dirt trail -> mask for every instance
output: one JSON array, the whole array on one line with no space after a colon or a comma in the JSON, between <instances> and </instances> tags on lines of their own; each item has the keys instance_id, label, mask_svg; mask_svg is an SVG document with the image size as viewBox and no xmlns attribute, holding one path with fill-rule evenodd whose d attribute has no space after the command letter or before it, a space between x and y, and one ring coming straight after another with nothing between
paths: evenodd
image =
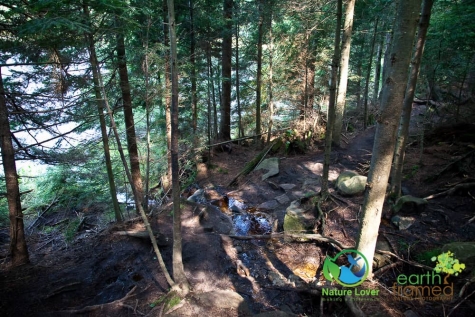
<instances>
[{"instance_id":1,"label":"dirt trail","mask_svg":"<svg viewBox=\"0 0 475 317\"><path fill-rule=\"evenodd\" d=\"M313 285L325 282L321 272L323 258L338 251L328 243L314 242L299 243L277 239L245 240L228 238L230 219L211 204L199 205L183 201L183 258L186 274L194 288L194 293L184 305L168 316L249 316L267 312L274 316L318 316L321 303L325 315L347 316L347 307L337 303L320 302L320 298L307 290ZM47 243L50 237L38 232L28 237L32 264L13 269L2 266L0 273L0 313L5 316L70 316L75 311L89 307L90 311L74 314L85 316L102 316L161 315L159 299L166 293L168 286L147 240L114 234L126 230L143 230L141 220L135 220L124 223L93 227L89 232L80 232L72 243L57 242ZM242 201L249 206L261 208L279 222L277 231L281 231L285 213L291 202L319 189L321 179L323 152L317 151L299 156L280 157L280 173L266 181L261 181L262 171L252 173L233 188L226 188L227 184L256 152L245 147L236 147L232 154L222 153L212 158L213 168L201 167L198 185L216 198L223 194ZM378 248L385 245L393 252L412 260L421 260L420 255L447 242L475 240L475 223L466 224L466 219L473 216L475 201L464 193L460 196L449 196L430 201L425 210L412 212L417 221L410 229L401 231L387 221L382 223ZM354 245L358 228L358 216L363 196L342 198L346 201L328 201L321 206L327 213L325 223L319 222L314 225L322 233L347 245ZM374 128L370 128L352 139L347 147L335 151L330 177L334 180L343 169L357 169L369 160L373 142ZM415 272L413 267L401 264L378 277L379 286L368 281L363 286L381 289L381 301L362 304L367 315L401 316L409 308L403 303L394 301L383 285L392 283L399 272ZM171 268L171 207L169 203L150 217L153 228L162 236L161 247L167 266ZM407 183L426 192L436 190L437 183L462 177L452 172L444 175L435 183L423 183L423 177L434 172L435 164L422 167L406 179ZM201 293L211 291L233 291L224 297L237 293L244 301L232 308L223 308ZM419 312L421 316L442 316L440 303L412 303L411 309ZM435 156L453 151L454 146L435 144L427 148L427 163ZM459 307L457 316L471 316L470 304L474 301L468 301ZM416 149L409 149L408 154L408 166L413 167ZM308 209L308 215L315 217L316 211L309 200L302 206ZM453 279L456 290L460 289L463 279ZM249 273L239 269L238 263L242 263ZM128 293L126 301L108 305L124 298ZM438 161L434 161L438 169L443 165ZM384 211L389 212L390 206L386 205ZM475 177L472 170L468 177Z\"/></svg>"}]
</instances>

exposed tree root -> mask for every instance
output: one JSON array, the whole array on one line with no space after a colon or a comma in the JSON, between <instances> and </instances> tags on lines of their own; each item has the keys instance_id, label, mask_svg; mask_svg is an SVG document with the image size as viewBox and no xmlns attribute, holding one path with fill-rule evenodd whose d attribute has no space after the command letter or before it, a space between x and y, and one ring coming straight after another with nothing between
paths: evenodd
<instances>
[{"instance_id":1,"label":"exposed tree root","mask_svg":"<svg viewBox=\"0 0 475 317\"><path fill-rule=\"evenodd\" d=\"M125 301L136 295L133 294L137 287L138 286L134 286L123 298L116 300L112 302L103 304L87 306L83 308L79 309L71 310L59 311L59 313L74 314L82 314L90 312L107 307L121 307L132 308L128 305L124 304Z\"/></svg>"},{"instance_id":2,"label":"exposed tree root","mask_svg":"<svg viewBox=\"0 0 475 317\"><path fill-rule=\"evenodd\" d=\"M475 183L468 183L464 184L459 184L452 188L448 190L441 192L437 194L434 194L424 198L425 199L427 200L447 195L451 195L455 194L458 190L463 189L470 189L475 188Z\"/></svg>"},{"instance_id":3,"label":"exposed tree root","mask_svg":"<svg viewBox=\"0 0 475 317\"><path fill-rule=\"evenodd\" d=\"M347 246L332 238L328 237L318 234L294 233L274 233L266 235L261 235L239 236L231 235L228 237L235 239L242 240L265 239L270 239L279 238L283 237L290 238L296 242L301 242L304 240L312 240L322 242L331 243L341 250L342 249L346 249L351 248L351 246Z\"/></svg>"},{"instance_id":4,"label":"exposed tree root","mask_svg":"<svg viewBox=\"0 0 475 317\"><path fill-rule=\"evenodd\" d=\"M376 250L377 253L390 255L391 256L403 262L411 265L416 267L423 268L427 270L431 271L435 270L433 268L419 263L413 261L409 261L401 258L397 255L392 252L388 251L378 250Z\"/></svg>"}]
</instances>

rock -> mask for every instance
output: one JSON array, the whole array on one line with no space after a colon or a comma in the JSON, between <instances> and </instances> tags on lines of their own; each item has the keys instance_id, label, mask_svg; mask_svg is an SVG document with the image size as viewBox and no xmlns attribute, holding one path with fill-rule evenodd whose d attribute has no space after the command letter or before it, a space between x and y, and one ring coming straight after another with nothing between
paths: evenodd
<instances>
[{"instance_id":1,"label":"rock","mask_svg":"<svg viewBox=\"0 0 475 317\"><path fill-rule=\"evenodd\" d=\"M278 174L279 172L279 159L277 158L268 158L270 159L266 159L259 164L254 170L266 169L268 172L262 176L262 180L265 180L270 177Z\"/></svg>"},{"instance_id":2,"label":"rock","mask_svg":"<svg viewBox=\"0 0 475 317\"><path fill-rule=\"evenodd\" d=\"M291 204L286 210L286 214L284 218L284 222L283 227L284 227L284 231L289 232L304 232L308 230L313 228L314 224L314 218L310 216L305 214L305 210L301 209L299 201L295 199Z\"/></svg>"},{"instance_id":3,"label":"rock","mask_svg":"<svg viewBox=\"0 0 475 317\"><path fill-rule=\"evenodd\" d=\"M452 243L446 244L442 247L442 251L445 252L450 251L454 254L454 258L458 259L460 263L465 263L466 269L473 269L475 266L475 242L454 242Z\"/></svg>"},{"instance_id":4,"label":"rock","mask_svg":"<svg viewBox=\"0 0 475 317\"><path fill-rule=\"evenodd\" d=\"M279 203L275 200L274 199L263 203L258 206L259 209L267 209L272 210L278 207L279 205Z\"/></svg>"},{"instance_id":5,"label":"rock","mask_svg":"<svg viewBox=\"0 0 475 317\"><path fill-rule=\"evenodd\" d=\"M275 200L280 204L284 205L290 202L290 198L285 194L275 197Z\"/></svg>"},{"instance_id":6,"label":"rock","mask_svg":"<svg viewBox=\"0 0 475 317\"><path fill-rule=\"evenodd\" d=\"M202 189L197 189L194 194L186 199L189 201L199 203L204 203L206 200L204 196L205 191Z\"/></svg>"},{"instance_id":7,"label":"rock","mask_svg":"<svg viewBox=\"0 0 475 317\"><path fill-rule=\"evenodd\" d=\"M297 186L294 184L280 184L280 188L281 188L285 190L290 190L294 188L295 187Z\"/></svg>"},{"instance_id":8,"label":"rock","mask_svg":"<svg viewBox=\"0 0 475 317\"><path fill-rule=\"evenodd\" d=\"M395 213L399 212L404 206L404 209L408 208L412 210L415 208L417 209L418 207L423 206L427 204L427 200L409 195L404 195L406 196L401 196L396 202L396 203L393 208L393 210Z\"/></svg>"},{"instance_id":9,"label":"rock","mask_svg":"<svg viewBox=\"0 0 475 317\"><path fill-rule=\"evenodd\" d=\"M287 281L279 274L273 271L270 271L268 275L269 280L271 281L273 286L282 287L286 286L287 285Z\"/></svg>"},{"instance_id":10,"label":"rock","mask_svg":"<svg viewBox=\"0 0 475 317\"><path fill-rule=\"evenodd\" d=\"M395 216L391 218L391 222L396 225L399 229L400 230L405 230L412 226L415 222L417 220L413 217L406 217L395 215L397 216Z\"/></svg>"},{"instance_id":11,"label":"rock","mask_svg":"<svg viewBox=\"0 0 475 317\"><path fill-rule=\"evenodd\" d=\"M339 176L336 181L336 186L341 194L351 196L363 193L366 185L367 177L359 175L355 172L351 171L343 171Z\"/></svg>"},{"instance_id":12,"label":"rock","mask_svg":"<svg viewBox=\"0 0 475 317\"><path fill-rule=\"evenodd\" d=\"M200 214L200 223L204 230L208 232L213 231L220 234L234 234L234 230L232 220L218 209L211 206L207 206L205 210Z\"/></svg>"}]
</instances>

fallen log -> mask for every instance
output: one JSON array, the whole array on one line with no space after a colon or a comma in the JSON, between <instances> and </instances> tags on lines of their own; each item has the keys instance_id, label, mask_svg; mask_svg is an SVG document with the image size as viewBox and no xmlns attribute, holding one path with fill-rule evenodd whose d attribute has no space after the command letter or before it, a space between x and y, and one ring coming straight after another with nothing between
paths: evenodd
<instances>
[{"instance_id":1,"label":"fallen log","mask_svg":"<svg viewBox=\"0 0 475 317\"><path fill-rule=\"evenodd\" d=\"M272 142L266 146L263 151L262 151L258 154L248 163L245 166L231 181L228 185L228 186L232 186L236 184L239 177L247 175L254 170L254 169L264 158L273 146L274 142Z\"/></svg>"}]
</instances>

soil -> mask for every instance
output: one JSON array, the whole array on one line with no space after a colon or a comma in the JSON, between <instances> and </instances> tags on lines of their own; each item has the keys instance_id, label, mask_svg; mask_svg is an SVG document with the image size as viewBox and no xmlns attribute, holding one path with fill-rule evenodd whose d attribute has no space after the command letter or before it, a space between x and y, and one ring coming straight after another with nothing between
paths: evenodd
<instances>
[{"instance_id":1,"label":"soil","mask_svg":"<svg viewBox=\"0 0 475 317\"><path fill-rule=\"evenodd\" d=\"M327 283L322 273L323 261L327 255L334 256L339 250L331 243L316 241L294 241L275 236L271 239L248 239L229 235L230 214L226 207L215 208L224 200L228 205L231 198L240 202L252 211L264 212L278 221L274 232L281 232L286 209L292 200L299 199L314 219L318 212L311 199L300 199L306 195L319 192L323 158L322 144L318 144L304 155L273 155L280 158L279 174L263 181L263 171L257 171L239 179L237 186L229 187L229 183L258 152L255 148L235 145L232 152L215 153L208 165L200 164L195 188L205 189L206 202L192 204L183 199L182 208L183 238L183 259L186 275L192 287L192 292L180 308L167 312L161 301L168 292L169 287L148 239L122 234L144 230L142 220L133 215L121 225L104 219L101 206L81 211L86 221L70 242L55 227L47 233L45 224L57 223L63 219L78 217L71 211L46 213L27 233L31 264L10 269L6 255L8 246L7 231L2 229L0 239L3 262L0 273L0 315L5 316L195 316L253 316L333 316L351 316L348 306L342 301L324 301L315 290ZM424 209L410 208L401 212L415 218L415 222L408 230L400 230L388 220L392 215L390 198L384 208L377 249L386 249L402 259L434 267L427 252L440 249L444 243L475 240L475 222L467 223L475 215L475 189L429 199ZM413 142L406 153L404 193L423 198L452 188L455 184L475 179L474 139L466 136L475 134L474 125L441 127L426 136L421 159L420 142ZM472 316L475 305L475 284L469 284L461 298L457 296L451 301L396 301L390 289L399 274L424 274L425 270L392 257L380 266L393 264L389 270L375 271L374 279L363 282L361 287L379 290L378 301L356 302L367 316L377 316L446 316L454 308L452 316ZM326 220L315 222L315 231L349 246L355 246L363 196L343 197L333 190L333 195L321 205ZM366 174L369 165L375 129L348 135L347 145L333 152L330 176L333 182L342 170L353 170ZM159 233L160 250L169 270L172 266L172 203L166 203L152 211L149 219L155 232ZM224 291L241 296L245 302L233 307L214 303L222 296L224 301L231 301L226 293L206 293ZM450 277L456 295L470 278L469 273L462 273L457 277ZM290 199L281 204L274 199L285 194ZM215 294L207 299L199 294Z\"/></svg>"}]
</instances>

